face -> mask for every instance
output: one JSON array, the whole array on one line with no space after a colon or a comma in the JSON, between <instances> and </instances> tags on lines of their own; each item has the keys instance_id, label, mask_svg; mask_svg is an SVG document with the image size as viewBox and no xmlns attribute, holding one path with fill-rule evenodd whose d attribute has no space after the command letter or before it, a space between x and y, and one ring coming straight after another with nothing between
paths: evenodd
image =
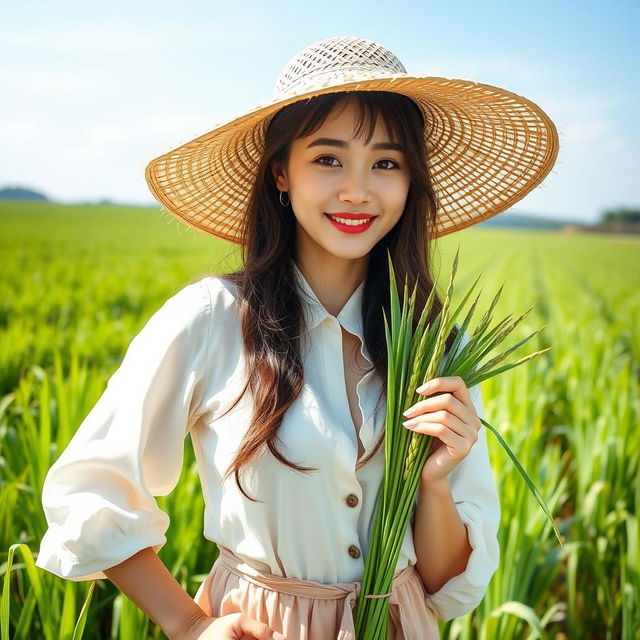
<instances>
[{"instance_id":1,"label":"face","mask_svg":"<svg viewBox=\"0 0 640 640\"><path fill-rule=\"evenodd\" d=\"M294 140L291 146L288 166L281 171L274 168L274 178L277 188L290 194L291 204L296 220L296 250L299 255L312 256L317 260L333 257L352 260L366 257L375 244L395 226L403 212L410 184L410 175L403 152L396 148L389 148L390 139L381 118L378 119L373 137L366 147L363 139L353 139L357 115L357 106L348 102L337 105L320 128L310 136ZM344 224L332 221L330 216L346 218L349 213L372 214L372 218L365 225Z\"/></svg>"}]
</instances>

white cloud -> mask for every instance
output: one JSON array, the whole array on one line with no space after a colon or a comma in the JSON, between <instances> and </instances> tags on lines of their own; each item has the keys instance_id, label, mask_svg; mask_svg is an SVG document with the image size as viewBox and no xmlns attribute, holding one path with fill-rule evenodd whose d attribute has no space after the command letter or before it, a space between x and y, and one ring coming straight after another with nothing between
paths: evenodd
<instances>
[{"instance_id":1,"label":"white cloud","mask_svg":"<svg viewBox=\"0 0 640 640\"><path fill-rule=\"evenodd\" d=\"M564 128L564 141L572 147L575 152L580 153L587 152L600 157L605 153L615 153L623 150L626 146L622 131L617 131L612 121L603 117L584 115L569 121Z\"/></svg>"},{"instance_id":2,"label":"white cloud","mask_svg":"<svg viewBox=\"0 0 640 640\"><path fill-rule=\"evenodd\" d=\"M55 28L31 27L20 30L0 29L0 40L3 49L27 49L31 52L45 49L48 54L63 53L80 53L84 55L94 53L115 55L160 52L167 46L167 40L161 34L151 32L147 26L143 29L133 29L127 25L114 23L112 24L81 24L63 29Z\"/></svg>"},{"instance_id":3,"label":"white cloud","mask_svg":"<svg viewBox=\"0 0 640 640\"><path fill-rule=\"evenodd\" d=\"M630 98L623 95L578 95L574 92L570 95L551 94L540 99L540 103L556 125L560 140L560 152L565 158L565 162L570 159L572 164L582 165L589 163L592 167L618 165L623 158L616 158L616 154L631 153L631 141L628 135L619 124L619 118L615 116L630 105Z\"/></svg>"},{"instance_id":4,"label":"white cloud","mask_svg":"<svg viewBox=\"0 0 640 640\"><path fill-rule=\"evenodd\" d=\"M24 68L0 69L0 85L15 100L17 93L22 93L21 97L34 98L55 97L57 101L66 96L72 97L73 92L92 93L107 93L113 90L113 83L109 78L90 69L76 69L49 67L45 66L38 68Z\"/></svg>"},{"instance_id":5,"label":"white cloud","mask_svg":"<svg viewBox=\"0 0 640 640\"><path fill-rule=\"evenodd\" d=\"M2 146L34 141L41 135L41 129L38 124L32 121L14 120L1 119L0 122L0 143Z\"/></svg>"},{"instance_id":6,"label":"white cloud","mask_svg":"<svg viewBox=\"0 0 640 640\"><path fill-rule=\"evenodd\" d=\"M126 127L116 124L105 124L89 128L85 135L87 141L91 144L108 144L110 145L122 143L131 138L131 131L130 127Z\"/></svg>"},{"instance_id":7,"label":"white cloud","mask_svg":"<svg viewBox=\"0 0 640 640\"><path fill-rule=\"evenodd\" d=\"M543 71L527 62L520 61L503 57L477 57L472 60L467 57L455 60L454 58L438 59L431 58L426 60L414 59L405 65L409 73L413 72L420 75L429 75L454 79L468 80L488 84L499 84L503 88L517 92L517 87L538 82L543 78ZM509 85L512 80L515 84L512 89Z\"/></svg>"},{"instance_id":8,"label":"white cloud","mask_svg":"<svg viewBox=\"0 0 640 640\"><path fill-rule=\"evenodd\" d=\"M106 122L96 126L87 127L84 131L79 134L89 144L126 145L134 143L157 147L162 146L167 148L158 149L158 153L162 153L205 133L215 128L212 118L208 113L178 113L158 114L151 116L138 117L124 122Z\"/></svg>"},{"instance_id":9,"label":"white cloud","mask_svg":"<svg viewBox=\"0 0 640 640\"><path fill-rule=\"evenodd\" d=\"M98 146L78 145L72 146L66 145L59 148L57 155L59 161L65 161L69 160L74 161L95 161L103 159L106 157L105 149Z\"/></svg>"}]
</instances>

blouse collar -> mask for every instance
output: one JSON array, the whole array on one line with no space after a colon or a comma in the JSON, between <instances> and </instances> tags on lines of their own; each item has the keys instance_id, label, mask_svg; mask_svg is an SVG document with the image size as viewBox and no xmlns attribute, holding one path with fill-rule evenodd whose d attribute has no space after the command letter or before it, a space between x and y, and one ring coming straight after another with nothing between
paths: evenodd
<instances>
[{"instance_id":1,"label":"blouse collar","mask_svg":"<svg viewBox=\"0 0 640 640\"><path fill-rule=\"evenodd\" d=\"M306 325L309 331L321 323L324 319L335 317L344 328L351 333L358 336L364 345L364 336L362 314L362 303L365 281L360 284L347 301L336 317L330 314L322 304L294 261L292 261L294 270L301 290L306 295L303 303Z\"/></svg>"}]
</instances>

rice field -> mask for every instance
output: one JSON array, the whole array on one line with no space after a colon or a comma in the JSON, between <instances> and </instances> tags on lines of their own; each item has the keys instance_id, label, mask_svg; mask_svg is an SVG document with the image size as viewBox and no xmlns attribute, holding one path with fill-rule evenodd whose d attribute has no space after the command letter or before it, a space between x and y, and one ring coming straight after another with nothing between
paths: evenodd
<instances>
[{"instance_id":1,"label":"rice field","mask_svg":"<svg viewBox=\"0 0 640 640\"><path fill-rule=\"evenodd\" d=\"M552 346L544 355L481 384L487 421L502 433L551 508L567 549L562 551L544 514L494 436L488 434L491 459L501 498L501 564L482 603L472 613L440 625L443 640L546 639L640 640L640 428L640 241L629 236L567 234L502 230L479 226L440 239L435 259L443 289L456 248L461 245L456 290L463 293L478 272L483 272L481 308L486 307L501 284L506 283L494 318L535 307L506 343L511 344L545 324L545 328L512 356ZM239 256L234 246L197 233L154 208L0 203L0 388L0 578L2 585L0 640L95 638L134 640L165 637L162 631L108 581L76 583L35 568L33 561L46 525L39 498L46 472L102 392L130 342L149 317L173 293L197 276L236 268ZM203 505L193 452L187 437L183 473L175 492L157 501L172 519L160 557L192 597L216 558L217 548L202 537Z\"/></svg>"}]
</instances>

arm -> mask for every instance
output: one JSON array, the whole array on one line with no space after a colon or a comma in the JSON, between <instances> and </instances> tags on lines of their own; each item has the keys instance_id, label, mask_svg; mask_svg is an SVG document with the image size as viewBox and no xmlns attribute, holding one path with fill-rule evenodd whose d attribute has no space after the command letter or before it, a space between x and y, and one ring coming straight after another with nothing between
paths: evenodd
<instances>
[{"instance_id":1,"label":"arm","mask_svg":"<svg viewBox=\"0 0 640 640\"><path fill-rule=\"evenodd\" d=\"M36 566L63 578L79 581L107 578L103 569L117 565L143 549L151 547L157 553L166 542L169 515L159 508L155 497L169 494L178 483L182 468L185 436L203 412L211 302L205 280L183 288L160 308L131 342L120 366L108 381L105 390L48 472L43 485L42 501L48 527L41 541Z\"/></svg>"},{"instance_id":2,"label":"arm","mask_svg":"<svg viewBox=\"0 0 640 640\"><path fill-rule=\"evenodd\" d=\"M483 599L491 578L499 564L500 552L497 535L501 515L498 495L489 459L486 435L484 424L478 431L478 438L467 455L446 477L446 482L421 482L416 501L413 525L413 540L416 553L416 568L425 586L426 603L444 622L463 615L474 609ZM468 390L479 417L485 417L480 386L478 383ZM458 515L452 513L452 503Z\"/></svg>"},{"instance_id":3,"label":"arm","mask_svg":"<svg viewBox=\"0 0 640 640\"><path fill-rule=\"evenodd\" d=\"M186 637L187 633L207 619L206 614L180 585L172 575L151 547L147 547L126 560L104 571L105 575L134 603L160 626L169 639L176 640Z\"/></svg>"},{"instance_id":4,"label":"arm","mask_svg":"<svg viewBox=\"0 0 640 640\"><path fill-rule=\"evenodd\" d=\"M449 481L446 479L441 482L421 483L418 494L418 500L415 514L414 535L414 545L417 557L416 568L429 593L434 593L452 578L464 572L472 549L469 543L467 530L454 504Z\"/></svg>"}]
</instances>

